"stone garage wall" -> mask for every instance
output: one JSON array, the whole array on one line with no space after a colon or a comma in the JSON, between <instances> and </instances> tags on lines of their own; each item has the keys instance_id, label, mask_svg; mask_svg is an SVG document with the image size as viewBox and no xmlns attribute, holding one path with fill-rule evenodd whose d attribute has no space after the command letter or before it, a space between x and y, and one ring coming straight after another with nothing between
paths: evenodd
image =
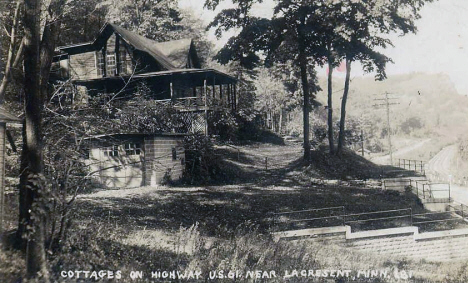
<instances>
[{"instance_id":1,"label":"stone garage wall","mask_svg":"<svg viewBox=\"0 0 468 283\"><path fill-rule=\"evenodd\" d=\"M171 180L177 180L181 178L185 167L185 153L183 143L184 136L179 135L169 135L165 136L152 136L146 137L144 142L145 146L145 185L156 185L162 182L165 175L170 176Z\"/></svg>"}]
</instances>

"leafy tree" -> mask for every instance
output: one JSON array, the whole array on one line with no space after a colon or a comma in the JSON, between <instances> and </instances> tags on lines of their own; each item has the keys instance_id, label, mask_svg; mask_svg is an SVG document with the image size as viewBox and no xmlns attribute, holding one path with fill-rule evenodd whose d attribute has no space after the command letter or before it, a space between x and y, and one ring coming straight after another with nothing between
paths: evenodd
<instances>
[{"instance_id":1,"label":"leafy tree","mask_svg":"<svg viewBox=\"0 0 468 283\"><path fill-rule=\"evenodd\" d=\"M285 84L289 82L285 77L285 69L279 66L275 66L270 68L259 68L255 82L256 93L255 102L255 106L257 110L270 113L274 115L277 114L279 118L279 123L278 132L282 133L283 116L284 112L297 105L297 98L293 93L289 92Z\"/></svg>"},{"instance_id":2,"label":"leafy tree","mask_svg":"<svg viewBox=\"0 0 468 283\"><path fill-rule=\"evenodd\" d=\"M262 1L248 0L235 0L236 8L226 9L220 12L215 18L209 27L216 27L216 33L219 37L223 32L236 28L242 29L238 35L230 38L225 47L219 52L217 56L221 63L231 61L236 61L248 68L253 68L261 62L261 54L265 55L266 63L292 61L299 72L303 98L303 123L304 145L304 160L310 160L309 124L309 113L311 109L311 98L317 89L315 85L311 84L309 79L314 72L310 72L311 58L315 56L317 51L314 45L316 33L313 32L316 22L320 20L320 15L316 13L318 6L316 2L296 1L278 1L274 11L274 17L269 19L252 16L250 12L253 4ZM205 6L214 10L219 4L219 0L207 0Z\"/></svg>"},{"instance_id":3,"label":"leafy tree","mask_svg":"<svg viewBox=\"0 0 468 283\"><path fill-rule=\"evenodd\" d=\"M181 24L182 18L178 8L178 0L109 0L102 3L107 9L107 20L148 38L158 41L166 41L179 38L179 32L185 27Z\"/></svg>"},{"instance_id":4,"label":"leafy tree","mask_svg":"<svg viewBox=\"0 0 468 283\"><path fill-rule=\"evenodd\" d=\"M416 117L411 117L407 119L400 125L401 130L406 134L410 134L414 130L423 128L423 123L420 118Z\"/></svg>"},{"instance_id":5,"label":"leafy tree","mask_svg":"<svg viewBox=\"0 0 468 283\"><path fill-rule=\"evenodd\" d=\"M59 31L60 36L59 36L57 45L67 45L93 41L100 30L106 21L107 7L100 4L102 2L95 0L68 0L66 9L61 19L61 27Z\"/></svg>"},{"instance_id":6,"label":"leafy tree","mask_svg":"<svg viewBox=\"0 0 468 283\"><path fill-rule=\"evenodd\" d=\"M341 152L344 144L345 134L346 105L349 92L351 67L353 61L360 61L363 66L365 72L377 71L376 80L382 80L386 78L385 67L387 62L392 60L383 54L376 51L379 48L385 48L393 43L388 38L384 37L387 34L397 32L403 35L411 32L415 33L417 30L415 23L416 19L421 18L419 13L424 4L433 0L387 1L365 1L345 0L341 21L342 24L338 30L337 47L339 54L343 54L343 59L346 63L346 75L341 106L340 131L338 142L337 153Z\"/></svg>"}]
</instances>

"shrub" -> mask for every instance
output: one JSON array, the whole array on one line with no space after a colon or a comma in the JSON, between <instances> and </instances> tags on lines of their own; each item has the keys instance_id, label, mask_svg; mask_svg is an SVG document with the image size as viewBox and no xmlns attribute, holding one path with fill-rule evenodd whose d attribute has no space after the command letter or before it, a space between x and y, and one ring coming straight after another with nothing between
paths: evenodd
<instances>
[{"instance_id":1,"label":"shrub","mask_svg":"<svg viewBox=\"0 0 468 283\"><path fill-rule=\"evenodd\" d=\"M259 142L275 144L280 145L284 145L284 141L281 137L274 133L268 130L265 130L262 125L261 117L257 116L257 117L251 120L246 119L241 116L237 116L236 118L238 125L238 129L236 134L238 142Z\"/></svg>"},{"instance_id":2,"label":"shrub","mask_svg":"<svg viewBox=\"0 0 468 283\"><path fill-rule=\"evenodd\" d=\"M216 111L211 114L208 121L211 135L215 135L219 137L220 141L236 141L237 137L236 133L238 129L238 123L235 118L231 113Z\"/></svg>"},{"instance_id":3,"label":"shrub","mask_svg":"<svg viewBox=\"0 0 468 283\"><path fill-rule=\"evenodd\" d=\"M184 174L184 181L193 184L202 184L207 183L210 181L218 179L223 176L220 167L221 160L216 153L210 138L202 134L195 134L186 137L184 143L185 148L186 164Z\"/></svg>"}]
</instances>

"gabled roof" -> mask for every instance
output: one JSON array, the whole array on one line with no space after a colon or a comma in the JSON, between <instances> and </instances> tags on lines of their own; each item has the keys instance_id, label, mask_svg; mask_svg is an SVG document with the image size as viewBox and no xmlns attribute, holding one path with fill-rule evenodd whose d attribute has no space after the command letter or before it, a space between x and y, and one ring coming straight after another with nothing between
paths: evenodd
<instances>
[{"instance_id":1,"label":"gabled roof","mask_svg":"<svg viewBox=\"0 0 468 283\"><path fill-rule=\"evenodd\" d=\"M190 52L194 47L192 39L184 39L165 42L157 42L127 30L121 27L111 23L106 23L95 40L91 42L66 46L58 47L57 51L72 55L85 52L100 50L110 36L115 32L120 35L123 40L128 44L132 46L137 50L146 53L156 60L164 69L169 70L184 68L187 64Z\"/></svg>"},{"instance_id":2,"label":"gabled roof","mask_svg":"<svg viewBox=\"0 0 468 283\"><path fill-rule=\"evenodd\" d=\"M113 24L108 23L104 28L104 30L110 27L122 37L128 44L132 46L136 49L140 51L145 52L152 56L155 60L165 68L169 70L176 69L176 68L164 54L156 46L157 42L137 34L131 32L125 29ZM100 33L103 34L103 32Z\"/></svg>"},{"instance_id":3,"label":"gabled roof","mask_svg":"<svg viewBox=\"0 0 468 283\"><path fill-rule=\"evenodd\" d=\"M188 57L191 51L192 46L192 39L179 39L181 40L176 40L164 42L158 42L160 43L155 42L155 47L159 49L171 62L175 66L178 68L184 68L187 64Z\"/></svg>"}]
</instances>

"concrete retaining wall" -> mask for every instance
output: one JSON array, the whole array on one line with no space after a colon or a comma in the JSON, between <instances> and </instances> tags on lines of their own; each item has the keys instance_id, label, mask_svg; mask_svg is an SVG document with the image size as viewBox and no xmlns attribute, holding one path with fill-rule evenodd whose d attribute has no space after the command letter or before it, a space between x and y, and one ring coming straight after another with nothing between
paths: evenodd
<instances>
[{"instance_id":1,"label":"concrete retaining wall","mask_svg":"<svg viewBox=\"0 0 468 283\"><path fill-rule=\"evenodd\" d=\"M464 259L468 259L468 229L461 229L433 232L419 233L418 227L406 227L357 232L351 232L351 226L340 226L336 227L332 227L308 229L275 233L274 236L277 240L282 239L304 239L317 241L321 241L325 240L366 253L374 253L400 257L404 257L417 260L422 259L429 261L448 261Z\"/></svg>"}]
</instances>

